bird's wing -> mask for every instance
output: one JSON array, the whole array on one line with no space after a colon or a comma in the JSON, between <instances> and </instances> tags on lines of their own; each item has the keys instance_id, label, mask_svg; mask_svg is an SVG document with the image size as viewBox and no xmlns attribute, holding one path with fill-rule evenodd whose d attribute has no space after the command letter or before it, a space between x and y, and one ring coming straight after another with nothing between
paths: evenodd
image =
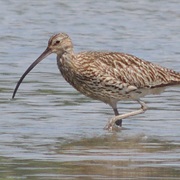
<instances>
[{"instance_id":1,"label":"bird's wing","mask_svg":"<svg viewBox=\"0 0 180 180\"><path fill-rule=\"evenodd\" d=\"M173 84L173 82L180 81L180 77L179 73L174 72L174 71L149 62L138 58L132 55L127 54L123 53L115 53L109 52L111 53L102 53L96 54L96 61L94 61L95 68L100 71L99 72L100 74L105 76L130 85L139 88L144 88L148 87L151 88L159 86L164 86L169 84Z\"/></svg>"}]
</instances>

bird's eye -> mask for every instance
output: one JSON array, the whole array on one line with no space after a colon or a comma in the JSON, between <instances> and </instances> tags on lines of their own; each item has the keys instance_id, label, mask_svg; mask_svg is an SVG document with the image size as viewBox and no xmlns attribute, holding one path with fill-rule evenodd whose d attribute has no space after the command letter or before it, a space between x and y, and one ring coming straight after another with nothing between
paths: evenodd
<instances>
[{"instance_id":1,"label":"bird's eye","mask_svg":"<svg viewBox=\"0 0 180 180\"><path fill-rule=\"evenodd\" d=\"M55 43L56 45L60 43L60 41L58 39Z\"/></svg>"}]
</instances>

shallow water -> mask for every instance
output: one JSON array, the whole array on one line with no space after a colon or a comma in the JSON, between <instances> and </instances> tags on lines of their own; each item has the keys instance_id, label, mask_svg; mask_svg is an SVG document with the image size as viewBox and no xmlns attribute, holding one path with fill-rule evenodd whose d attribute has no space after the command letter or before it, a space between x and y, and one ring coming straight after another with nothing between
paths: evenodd
<instances>
[{"instance_id":1,"label":"shallow water","mask_svg":"<svg viewBox=\"0 0 180 180\"><path fill-rule=\"evenodd\" d=\"M41 54L46 47L48 39L52 34L59 32L67 32L73 40L76 52L87 50L102 50L126 52L173 69L180 72L179 60L180 26L179 20L180 16L180 4L179 0L167 1L151 1L135 0L130 2L113 0L108 2L101 1L64 1L53 0L35 1L15 1L11 0L7 1L0 1L0 20L1 24L0 33L0 111L0 179L111 179L180 179L180 106L179 87L171 87L162 94L143 98L149 108L146 113L123 120L123 129L119 132L113 134L102 129L113 114L112 110L106 105L100 102L92 100L76 92L61 76L56 65L55 55L52 55L42 62L25 78L18 91L15 100L11 100L13 90L18 80L27 67ZM137 104L133 102L119 102L120 112L126 112L138 108Z\"/></svg>"}]
</instances>

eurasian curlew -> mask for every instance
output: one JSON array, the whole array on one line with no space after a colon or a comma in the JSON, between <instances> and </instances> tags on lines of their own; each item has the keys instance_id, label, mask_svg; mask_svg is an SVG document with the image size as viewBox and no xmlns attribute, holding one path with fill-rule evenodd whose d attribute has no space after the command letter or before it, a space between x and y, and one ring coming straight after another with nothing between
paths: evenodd
<instances>
[{"instance_id":1,"label":"eurasian curlew","mask_svg":"<svg viewBox=\"0 0 180 180\"><path fill-rule=\"evenodd\" d=\"M138 58L132 55L123 53L115 52L83 52L76 54L74 54L72 41L68 35L64 33L60 33L53 36L49 39L48 46L44 52L34 61L24 73L18 82L13 93L12 99L14 98L19 86L27 74L41 61L45 58L52 53L57 53L57 64L60 71L65 80L73 86L77 90L83 94L93 99L99 100L111 106L113 110L115 115L108 123L104 128L110 130L117 125L118 127L122 126L122 119L138 114L145 112L147 109L146 104L139 99L149 94L154 94L162 92L167 86L180 84L180 73L174 71L160 66L144 60ZM133 100L138 102L141 106L138 110L127 113L120 115L117 109L117 102L121 100Z\"/></svg>"}]
</instances>

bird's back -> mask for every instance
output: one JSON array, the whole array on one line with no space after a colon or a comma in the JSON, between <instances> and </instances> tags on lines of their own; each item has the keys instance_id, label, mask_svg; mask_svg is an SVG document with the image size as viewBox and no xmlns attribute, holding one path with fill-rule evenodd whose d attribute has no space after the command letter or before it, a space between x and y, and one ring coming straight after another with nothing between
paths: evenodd
<instances>
[{"instance_id":1,"label":"bird's back","mask_svg":"<svg viewBox=\"0 0 180 180\"><path fill-rule=\"evenodd\" d=\"M92 98L101 100L109 104L109 99L115 99L119 100L134 99L150 94L159 93L159 91L156 92L156 88L161 91L161 87L164 87L170 85L180 84L180 74L174 71L149 62L140 59L132 55L127 54L123 53L111 52L81 52L74 56L72 60L72 65L68 71L67 69L67 73L71 73L68 75L64 74L65 79L79 91L87 96Z\"/></svg>"},{"instance_id":2,"label":"bird's back","mask_svg":"<svg viewBox=\"0 0 180 180\"><path fill-rule=\"evenodd\" d=\"M162 67L158 65L141 59L129 54L114 52L82 52L77 55L77 59L81 66L82 71L85 73L90 73L97 75L99 74L100 76L109 78L110 79L116 79L116 81L120 81L124 83L128 83L129 85L133 85L139 88L146 88L144 87L153 88L159 86L166 86L171 85L180 84L180 73L174 71L170 69Z\"/></svg>"}]
</instances>

